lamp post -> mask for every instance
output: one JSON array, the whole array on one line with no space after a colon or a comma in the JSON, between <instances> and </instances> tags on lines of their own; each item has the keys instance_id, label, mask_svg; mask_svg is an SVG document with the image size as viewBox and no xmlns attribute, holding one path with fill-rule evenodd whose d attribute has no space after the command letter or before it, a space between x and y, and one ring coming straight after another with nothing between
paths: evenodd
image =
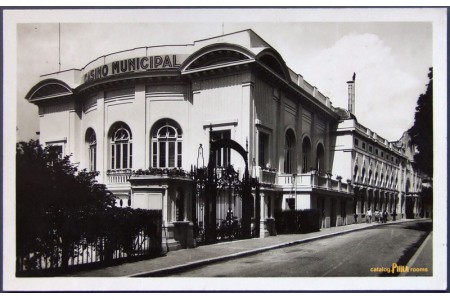
<instances>
[{"instance_id":1,"label":"lamp post","mask_svg":"<svg viewBox=\"0 0 450 300\"><path fill-rule=\"evenodd\" d=\"M204 204L203 201L203 186L205 178L204 173L205 169L204 168L204 161L202 144L199 144L198 152L197 161L195 168L192 172L192 176L194 181L194 189L196 197L196 203L194 201L192 210L196 220L196 226L199 226L200 221L203 217ZM197 203L201 211L197 217ZM200 159L202 164L200 167ZM201 226L204 227L204 224Z\"/></svg>"}]
</instances>

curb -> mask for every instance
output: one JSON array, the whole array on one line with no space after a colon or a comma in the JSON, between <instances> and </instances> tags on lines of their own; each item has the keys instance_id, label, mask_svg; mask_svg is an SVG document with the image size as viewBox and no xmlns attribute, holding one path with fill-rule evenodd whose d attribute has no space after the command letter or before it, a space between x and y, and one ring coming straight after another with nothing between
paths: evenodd
<instances>
[{"instance_id":1,"label":"curb","mask_svg":"<svg viewBox=\"0 0 450 300\"><path fill-rule=\"evenodd\" d=\"M150 277L167 276L167 275L191 269L210 264L252 255L268 251L282 248L318 240L362 230L379 226L387 225L391 225L415 221L418 219L407 219L409 220L404 220L393 223L376 223L370 226L345 230L344 231L336 232L308 238L286 242L279 244L243 251L232 254L195 261L169 267L127 275L123 277Z\"/></svg>"},{"instance_id":2,"label":"curb","mask_svg":"<svg viewBox=\"0 0 450 300\"><path fill-rule=\"evenodd\" d=\"M410 268L413 266L417 259L422 253L423 250L432 236L433 232L434 231L430 231L419 247L414 254L406 264L407 267ZM399 273L398 277L403 277L407 276L408 273L407 272L406 272Z\"/></svg>"}]
</instances>

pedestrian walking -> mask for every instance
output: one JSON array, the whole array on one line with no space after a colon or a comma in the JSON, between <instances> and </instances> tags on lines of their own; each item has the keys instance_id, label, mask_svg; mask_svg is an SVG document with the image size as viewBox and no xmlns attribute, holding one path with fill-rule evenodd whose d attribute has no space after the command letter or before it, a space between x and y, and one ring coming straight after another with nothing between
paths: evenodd
<instances>
[{"instance_id":1,"label":"pedestrian walking","mask_svg":"<svg viewBox=\"0 0 450 300\"><path fill-rule=\"evenodd\" d=\"M381 222L380 211L379 213L378 209L376 209L374 214L375 220L375 221L380 222Z\"/></svg>"},{"instance_id":2,"label":"pedestrian walking","mask_svg":"<svg viewBox=\"0 0 450 300\"><path fill-rule=\"evenodd\" d=\"M386 223L387 222L388 214L386 210L384 210L383 213L383 223Z\"/></svg>"},{"instance_id":3,"label":"pedestrian walking","mask_svg":"<svg viewBox=\"0 0 450 300\"><path fill-rule=\"evenodd\" d=\"M370 207L367 212L366 218L366 222L369 223L371 223L372 217L372 213Z\"/></svg>"}]
</instances>

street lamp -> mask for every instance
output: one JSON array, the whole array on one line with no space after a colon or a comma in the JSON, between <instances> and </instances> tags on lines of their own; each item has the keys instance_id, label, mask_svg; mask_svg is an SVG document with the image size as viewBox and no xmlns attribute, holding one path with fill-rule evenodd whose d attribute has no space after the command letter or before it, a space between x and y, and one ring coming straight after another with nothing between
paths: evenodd
<instances>
[{"instance_id":1,"label":"street lamp","mask_svg":"<svg viewBox=\"0 0 450 300\"><path fill-rule=\"evenodd\" d=\"M199 185L198 202L200 205L200 210L201 210L200 214L203 218L203 210L204 206L203 199L203 193L204 173L205 169L204 168L204 160L202 144L199 144L196 169L197 174L196 175L198 180L200 184ZM202 166L203 167L199 168L199 163L201 157Z\"/></svg>"}]
</instances>

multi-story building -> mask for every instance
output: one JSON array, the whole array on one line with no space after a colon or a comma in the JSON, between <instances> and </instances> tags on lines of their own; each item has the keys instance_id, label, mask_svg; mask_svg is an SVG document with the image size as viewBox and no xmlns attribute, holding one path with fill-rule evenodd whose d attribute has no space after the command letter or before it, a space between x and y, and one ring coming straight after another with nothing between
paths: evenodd
<instances>
[{"instance_id":1,"label":"multi-story building","mask_svg":"<svg viewBox=\"0 0 450 300\"><path fill-rule=\"evenodd\" d=\"M261 237L274 233L268 228L278 210L319 209L321 227L339 226L353 223L355 212L361 217L368 206L404 213L408 197L420 189L420 178L410 167L410 156L405 142L390 143L358 123L353 113L332 106L329 98L289 68L277 51L250 29L178 46L145 47L103 56L81 68L46 75L27 93L26 100L39 106L41 144L58 148L64 156L72 153L72 158L80 167L99 172L98 181L106 184L118 199L118 204L139 208L162 210L164 223L172 239L175 227L191 228L193 222L199 224L204 220L203 201L193 186L191 177L187 175L189 170L206 166L208 162L210 140L232 139L247 150L250 175L260 180L259 204L253 206L259 209ZM216 205L218 223L231 209L238 218L242 218L242 204L238 194L230 190L219 192ZM219 169L232 165L242 178L245 166L244 159L234 151L225 148L217 150L215 163ZM350 99L354 108L354 92Z\"/></svg>"}]
</instances>

